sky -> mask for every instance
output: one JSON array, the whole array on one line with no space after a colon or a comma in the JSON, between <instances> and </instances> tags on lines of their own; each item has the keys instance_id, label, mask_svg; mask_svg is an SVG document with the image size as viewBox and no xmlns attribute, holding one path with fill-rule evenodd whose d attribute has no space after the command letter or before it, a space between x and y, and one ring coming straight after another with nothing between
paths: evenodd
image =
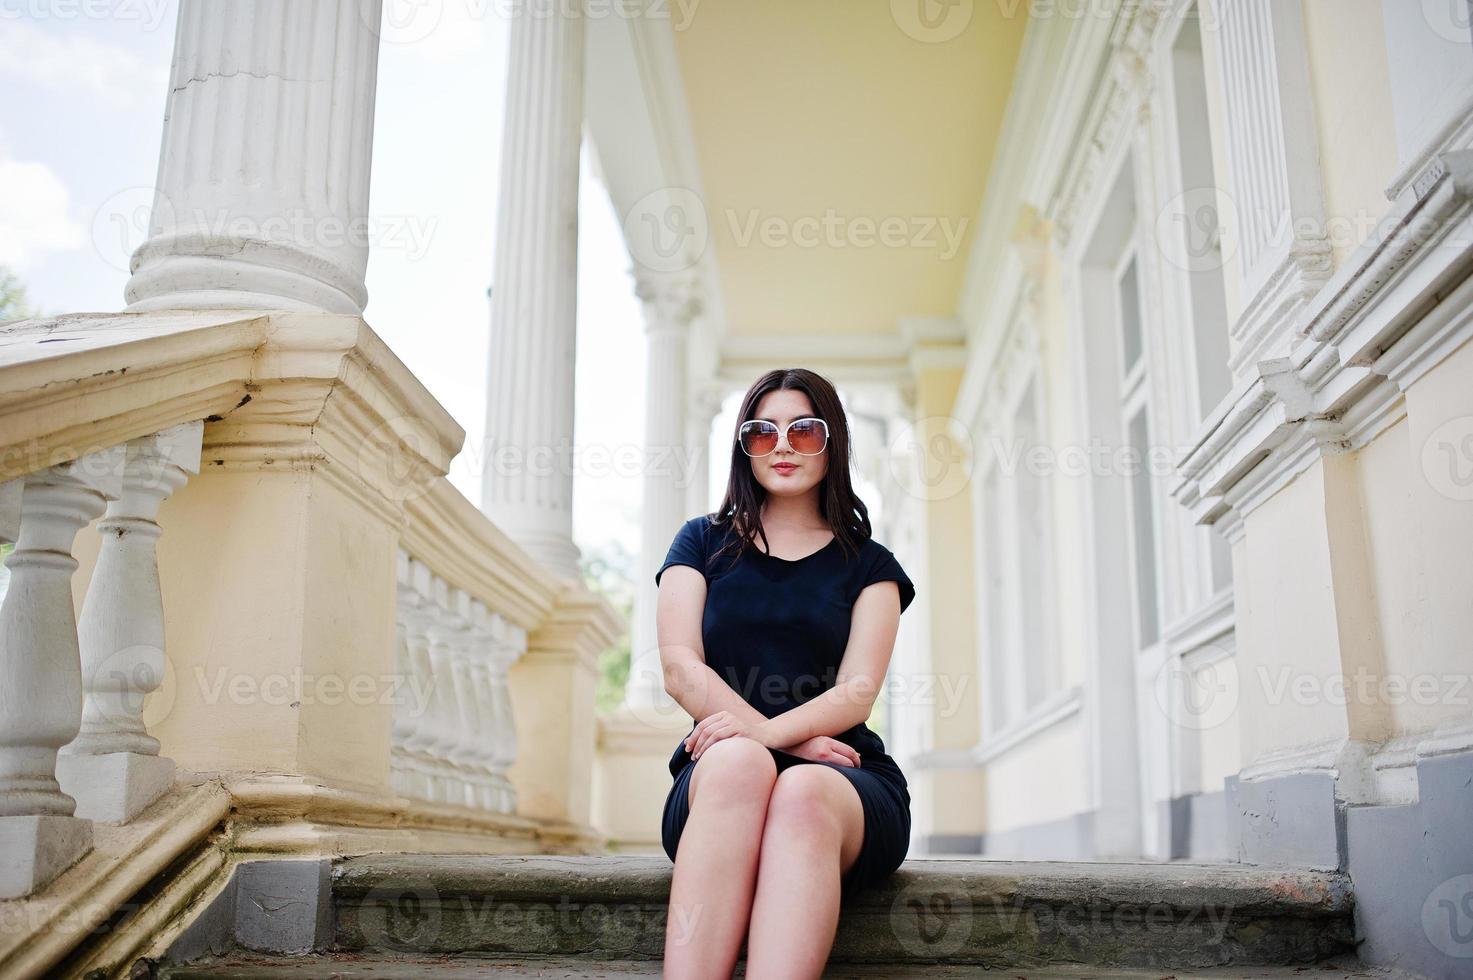
<instances>
[{"instance_id":1,"label":"sky","mask_svg":"<svg viewBox=\"0 0 1473 980\"><path fill-rule=\"evenodd\" d=\"M386 29L380 51L370 208L379 242L369 255L367 321L468 433L465 445L448 478L479 506L491 275L493 266L508 25L499 3L445 0L433 25L399 33ZM0 263L14 269L43 313L121 310L129 255L144 238L155 179L178 0L0 0ZM644 431L645 339L619 222L603 187L590 178L586 145L580 205L575 444L618 447ZM640 475L584 471L574 477L574 539L585 550L616 544L631 554L639 549Z\"/></svg>"}]
</instances>

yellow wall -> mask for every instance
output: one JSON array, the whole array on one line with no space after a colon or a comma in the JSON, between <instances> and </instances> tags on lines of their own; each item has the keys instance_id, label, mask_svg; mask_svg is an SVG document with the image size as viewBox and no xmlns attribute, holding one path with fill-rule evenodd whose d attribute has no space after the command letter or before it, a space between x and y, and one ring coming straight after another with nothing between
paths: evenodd
<instances>
[{"instance_id":1,"label":"yellow wall","mask_svg":"<svg viewBox=\"0 0 1473 980\"><path fill-rule=\"evenodd\" d=\"M1384 214L1389 203L1384 192L1397 170L1397 152L1381 0L1302 0L1320 150L1327 225L1337 267L1361 241L1371 236L1376 221Z\"/></svg>"},{"instance_id":2,"label":"yellow wall","mask_svg":"<svg viewBox=\"0 0 1473 980\"><path fill-rule=\"evenodd\" d=\"M1469 583L1473 581L1473 503L1453 479L1451 451L1458 452L1463 469L1469 465L1464 438L1473 433L1473 345L1465 345L1410 388L1407 397L1408 418L1359 454L1369 552L1376 575L1376 597L1386 673L1415 685L1406 695L1396 695L1387 719L1393 735L1418 731L1448 720L1473 716L1473 691L1460 680L1470 675L1469 636L1473 636L1473 603L1469 599Z\"/></svg>"},{"instance_id":3,"label":"yellow wall","mask_svg":"<svg viewBox=\"0 0 1473 980\"><path fill-rule=\"evenodd\" d=\"M986 828L990 834L1062 819L1092 809L1087 761L1090 756L1082 728L1082 713L1076 715L1044 731L992 761L987 768L988 806Z\"/></svg>"}]
</instances>

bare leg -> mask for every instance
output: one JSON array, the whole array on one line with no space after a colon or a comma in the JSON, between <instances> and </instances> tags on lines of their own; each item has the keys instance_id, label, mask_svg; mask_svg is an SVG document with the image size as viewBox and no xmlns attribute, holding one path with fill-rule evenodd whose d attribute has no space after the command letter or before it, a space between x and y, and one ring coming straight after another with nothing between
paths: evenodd
<instances>
[{"instance_id":1,"label":"bare leg","mask_svg":"<svg viewBox=\"0 0 1473 980\"><path fill-rule=\"evenodd\" d=\"M847 777L831 767L814 764L794 765L779 774L769 798L747 948L747 976L763 978L816 978L822 975L838 925L841 876L853 866L863 844L864 820L860 797Z\"/></svg>"},{"instance_id":2,"label":"bare leg","mask_svg":"<svg viewBox=\"0 0 1473 980\"><path fill-rule=\"evenodd\" d=\"M689 789L690 810L677 847L665 941L664 972L665 978L732 977L751 910L759 852L769 796L776 782L776 765L769 750L751 738L733 736L706 747L693 772Z\"/></svg>"}]
</instances>

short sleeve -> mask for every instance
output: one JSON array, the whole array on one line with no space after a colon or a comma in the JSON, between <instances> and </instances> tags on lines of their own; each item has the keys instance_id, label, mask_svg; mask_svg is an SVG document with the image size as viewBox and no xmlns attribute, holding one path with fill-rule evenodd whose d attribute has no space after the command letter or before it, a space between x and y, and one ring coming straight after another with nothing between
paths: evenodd
<instances>
[{"instance_id":1,"label":"short sleeve","mask_svg":"<svg viewBox=\"0 0 1473 980\"><path fill-rule=\"evenodd\" d=\"M672 565L680 564L694 567L705 576L707 555L705 526L708 522L706 517L702 515L688 520L678 529L664 561L655 574L655 582L657 586L664 570Z\"/></svg>"},{"instance_id":2,"label":"short sleeve","mask_svg":"<svg viewBox=\"0 0 1473 980\"><path fill-rule=\"evenodd\" d=\"M876 542L861 574L859 582L854 591L854 597L867 586L879 581L893 580L898 584L902 614L914 598L915 592L914 585L892 552Z\"/></svg>"}]
</instances>

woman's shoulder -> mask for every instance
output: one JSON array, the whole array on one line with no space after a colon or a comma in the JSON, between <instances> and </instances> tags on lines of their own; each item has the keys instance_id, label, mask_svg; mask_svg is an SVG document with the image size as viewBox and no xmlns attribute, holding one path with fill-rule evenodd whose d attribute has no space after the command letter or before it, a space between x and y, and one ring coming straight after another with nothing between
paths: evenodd
<instances>
[{"instance_id":1,"label":"woman's shoulder","mask_svg":"<svg viewBox=\"0 0 1473 980\"><path fill-rule=\"evenodd\" d=\"M881 542L871 535L860 534L855 553L856 557L862 561L866 559L873 559L878 556L889 553L889 549Z\"/></svg>"}]
</instances>

